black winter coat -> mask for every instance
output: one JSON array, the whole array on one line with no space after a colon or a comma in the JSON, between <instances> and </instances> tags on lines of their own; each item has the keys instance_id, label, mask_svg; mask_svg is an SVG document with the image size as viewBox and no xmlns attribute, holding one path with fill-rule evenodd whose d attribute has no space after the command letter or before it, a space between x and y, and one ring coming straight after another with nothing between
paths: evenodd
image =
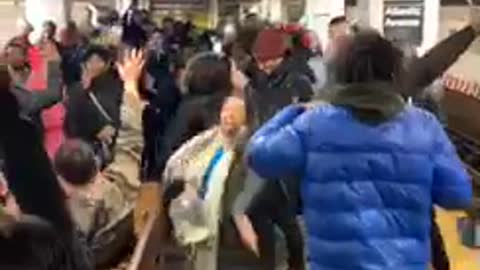
<instances>
[{"instance_id":1,"label":"black winter coat","mask_svg":"<svg viewBox=\"0 0 480 270\"><path fill-rule=\"evenodd\" d=\"M181 100L181 94L176 84L174 76L170 71L170 62L167 56L163 55L155 59L150 59L147 65L147 71L153 80L152 86L147 86L147 90L145 94L148 104L145 109L142 116L142 121L144 141L144 149L142 155L142 179L160 179L161 176L156 168L160 158L161 158L162 144L166 130L175 114Z\"/></svg>"},{"instance_id":2,"label":"black winter coat","mask_svg":"<svg viewBox=\"0 0 480 270\"><path fill-rule=\"evenodd\" d=\"M309 77L295 68L298 63L293 59L287 59L269 76L261 72L257 72L252 79L251 87L246 89L246 99L247 109L250 126L254 128L258 127L275 115L281 109L293 103L310 101L313 95L312 82Z\"/></svg>"},{"instance_id":3,"label":"black winter coat","mask_svg":"<svg viewBox=\"0 0 480 270\"><path fill-rule=\"evenodd\" d=\"M92 144L97 141L97 135L105 126L110 125L117 129L121 126L120 112L123 96L123 83L116 75L111 72L107 72L94 79L89 89L84 90L80 83L68 88L68 99L65 106L67 110L65 124L65 130L67 137L74 138L78 138ZM95 105L87 93L92 92L113 121L107 120Z\"/></svg>"}]
</instances>

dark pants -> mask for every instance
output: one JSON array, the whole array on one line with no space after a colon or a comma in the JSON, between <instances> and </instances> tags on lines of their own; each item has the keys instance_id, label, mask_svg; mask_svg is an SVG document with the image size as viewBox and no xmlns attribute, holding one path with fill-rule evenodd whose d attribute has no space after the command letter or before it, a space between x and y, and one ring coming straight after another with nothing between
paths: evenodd
<instances>
[{"instance_id":1,"label":"dark pants","mask_svg":"<svg viewBox=\"0 0 480 270\"><path fill-rule=\"evenodd\" d=\"M297 219L298 193L296 188L292 188L293 180L279 180L277 181L271 181L267 183L258 203L264 210L264 216L270 218L273 224L279 228L284 237L286 246L288 265L293 268L298 269L304 269L304 241L302 231L299 223Z\"/></svg>"},{"instance_id":2,"label":"dark pants","mask_svg":"<svg viewBox=\"0 0 480 270\"><path fill-rule=\"evenodd\" d=\"M432 214L432 219L431 240L431 244L432 264L435 270L450 270L450 264L448 256L446 252L443 238L441 234L440 229L435 219L435 213L433 209Z\"/></svg>"},{"instance_id":3,"label":"dark pants","mask_svg":"<svg viewBox=\"0 0 480 270\"><path fill-rule=\"evenodd\" d=\"M298 181L294 179L277 180L277 181L262 179L252 171L249 171L243 193L235 203L233 210L234 214L239 214L246 213L261 218L264 222L267 220L278 227L284 236L288 255L288 264L292 267L299 269L304 269L304 241L302 231L299 223L297 219L297 209L299 206L299 190ZM274 247L270 245L274 242L266 241L261 241L267 244L262 248L270 253ZM259 233L259 237L265 237L269 239L272 233L267 229L264 233Z\"/></svg>"}]
</instances>

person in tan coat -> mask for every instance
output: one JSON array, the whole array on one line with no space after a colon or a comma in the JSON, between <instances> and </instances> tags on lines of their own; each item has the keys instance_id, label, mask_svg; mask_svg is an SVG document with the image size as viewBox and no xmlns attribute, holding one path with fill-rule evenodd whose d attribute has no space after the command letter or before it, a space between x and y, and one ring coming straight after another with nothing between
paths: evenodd
<instances>
[{"instance_id":1,"label":"person in tan coat","mask_svg":"<svg viewBox=\"0 0 480 270\"><path fill-rule=\"evenodd\" d=\"M60 148L55 157L54 164L62 187L68 199L68 203L74 220L80 231L89 237L102 227L107 225L109 221L115 219L123 210L126 206L126 202L120 189L115 183L111 182L105 178L99 173L92 148L85 142L76 139L72 139L64 143Z\"/></svg>"}]
</instances>

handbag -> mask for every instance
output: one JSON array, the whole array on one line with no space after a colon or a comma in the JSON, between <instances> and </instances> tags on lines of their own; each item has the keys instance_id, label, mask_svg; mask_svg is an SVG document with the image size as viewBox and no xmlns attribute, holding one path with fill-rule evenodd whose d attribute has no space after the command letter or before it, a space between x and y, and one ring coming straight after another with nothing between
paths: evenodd
<instances>
[{"instance_id":1,"label":"handbag","mask_svg":"<svg viewBox=\"0 0 480 270\"><path fill-rule=\"evenodd\" d=\"M93 146L99 168L103 169L113 162L114 158L114 154L112 150L113 143L110 141L102 140L98 139ZM114 123L113 119L110 116L98 100L96 96L91 92L87 94L97 109L104 118L110 123Z\"/></svg>"}]
</instances>

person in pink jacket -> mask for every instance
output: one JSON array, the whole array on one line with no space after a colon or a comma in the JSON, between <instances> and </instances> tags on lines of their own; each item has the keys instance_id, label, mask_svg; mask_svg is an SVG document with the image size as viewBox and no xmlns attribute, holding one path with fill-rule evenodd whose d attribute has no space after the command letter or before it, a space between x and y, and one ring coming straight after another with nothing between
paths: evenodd
<instances>
[{"instance_id":1,"label":"person in pink jacket","mask_svg":"<svg viewBox=\"0 0 480 270\"><path fill-rule=\"evenodd\" d=\"M63 125L65 114L65 110L62 103L58 103L58 104L48 109L45 109L42 113L42 119L44 130L44 145L51 160L62 143L64 138ZM30 47L29 54L31 66L31 73L26 83L27 89L31 89L33 91L44 91L47 86L48 71L47 67L47 63L41 53L41 48L42 44Z\"/></svg>"}]
</instances>

